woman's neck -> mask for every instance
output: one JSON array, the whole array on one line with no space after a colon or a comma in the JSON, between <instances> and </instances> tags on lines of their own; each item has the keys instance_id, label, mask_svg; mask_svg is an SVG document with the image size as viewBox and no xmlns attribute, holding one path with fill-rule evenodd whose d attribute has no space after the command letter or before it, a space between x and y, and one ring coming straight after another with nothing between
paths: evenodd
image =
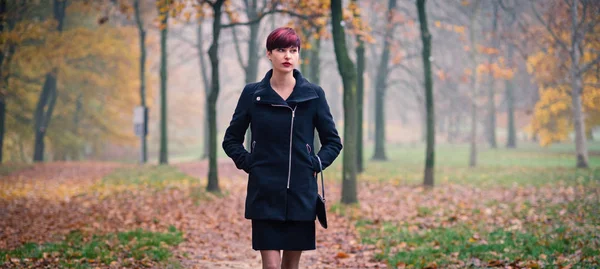
<instances>
[{"instance_id":1,"label":"woman's neck","mask_svg":"<svg viewBox=\"0 0 600 269\"><path fill-rule=\"evenodd\" d=\"M276 71L277 70L273 70L272 76L270 80L270 84L274 89L279 90L288 88L292 88L295 86L295 82L296 82L292 72L281 73Z\"/></svg>"}]
</instances>

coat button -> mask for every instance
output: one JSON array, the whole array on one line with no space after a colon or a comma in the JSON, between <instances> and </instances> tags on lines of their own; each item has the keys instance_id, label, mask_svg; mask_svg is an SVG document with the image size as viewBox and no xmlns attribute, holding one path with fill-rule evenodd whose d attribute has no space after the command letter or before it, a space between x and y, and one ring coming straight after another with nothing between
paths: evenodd
<instances>
[{"instance_id":1,"label":"coat button","mask_svg":"<svg viewBox=\"0 0 600 269\"><path fill-rule=\"evenodd\" d=\"M256 100L259 101L260 101L261 98L260 97L256 97Z\"/></svg>"}]
</instances>

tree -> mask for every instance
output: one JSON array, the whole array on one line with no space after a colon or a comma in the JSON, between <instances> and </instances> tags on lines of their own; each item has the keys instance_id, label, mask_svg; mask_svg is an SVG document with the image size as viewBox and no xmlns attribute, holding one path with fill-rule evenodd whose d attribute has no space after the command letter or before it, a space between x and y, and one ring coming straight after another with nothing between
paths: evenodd
<instances>
[{"instance_id":1,"label":"tree","mask_svg":"<svg viewBox=\"0 0 600 269\"><path fill-rule=\"evenodd\" d=\"M506 148L516 148L516 133L515 118L514 114L515 110L515 101L514 86L511 78L510 79L505 80L505 95L507 106L507 114L508 118L507 129L508 134L507 135ZM513 26L516 19L516 12L514 7L507 7L504 2L500 0L498 3L503 10L507 12L508 18L503 19L503 23L506 28L505 31L507 32L514 31ZM513 39L506 42L507 50L507 61L508 67L512 69L515 65L513 60L515 47Z\"/></svg>"},{"instance_id":2,"label":"tree","mask_svg":"<svg viewBox=\"0 0 600 269\"><path fill-rule=\"evenodd\" d=\"M387 160L385 149L385 98L387 85L387 81L389 73L390 47L390 41L389 39L395 28L394 15L396 4L396 0L388 0L387 21L385 28L385 33L383 43L383 49L381 55L379 64L376 75L375 98L375 148L372 160Z\"/></svg>"},{"instance_id":3,"label":"tree","mask_svg":"<svg viewBox=\"0 0 600 269\"><path fill-rule=\"evenodd\" d=\"M5 39L3 40L0 55L0 130L0 163L2 163L4 155L3 156L4 146L4 139L6 131L6 109L7 105L6 101L7 87L9 77L11 61L14 54L16 46L15 42L11 42ZM20 3L18 7L13 7L16 12L11 12L14 10L9 10L6 0L0 0L0 34L4 36L14 30L14 25L20 20L20 16L23 12L23 10L18 10L24 8L25 2ZM15 14L10 17L9 14Z\"/></svg>"},{"instance_id":4,"label":"tree","mask_svg":"<svg viewBox=\"0 0 600 269\"><path fill-rule=\"evenodd\" d=\"M425 164L424 179L424 186L434 186L435 136L435 124L434 111L433 88L433 83L431 73L431 35L428 30L427 19L425 8L425 0L417 0L417 6L419 17L421 36L423 44L422 58L423 58L425 89L427 121L427 140Z\"/></svg>"},{"instance_id":5,"label":"tree","mask_svg":"<svg viewBox=\"0 0 600 269\"><path fill-rule=\"evenodd\" d=\"M471 124L470 147L470 151L469 166L474 168L477 164L477 123L478 125L477 116L477 98L479 94L478 91L477 74L476 45L475 24L476 18L479 12L479 3L481 2L476 1L471 8L469 18L470 22L469 27L470 53L470 61L472 68L470 72L471 80Z\"/></svg>"},{"instance_id":6,"label":"tree","mask_svg":"<svg viewBox=\"0 0 600 269\"><path fill-rule=\"evenodd\" d=\"M600 65L600 54L597 41L599 36L597 15L600 11L600 5L593 1L565 0L550 4L542 15L538 10L538 3L530 3L536 19L543 27L545 35L539 36L543 50L533 55L528 59L530 66L534 66L538 70L545 68L553 73L552 77L546 76L540 72L535 72L536 80L542 84L540 103L536 104L536 116L533 128L540 132L541 141L554 141L549 135L559 130L558 138L565 128L558 128L558 124L565 126L570 126L572 121L575 137L576 159L576 168L588 168L588 152L586 140L586 129L585 104L582 97L587 95L586 89L598 90L598 87L586 87L586 77L591 69ZM554 118L554 120L546 121L547 125L542 121L544 113L538 110L544 106L544 100L549 101L544 95L555 96L565 95L570 97L571 121L567 121L565 117ZM555 62L556 69L548 65L549 61Z\"/></svg>"},{"instance_id":7,"label":"tree","mask_svg":"<svg viewBox=\"0 0 600 269\"><path fill-rule=\"evenodd\" d=\"M496 116L495 93L495 82L493 74L490 72L488 79L488 124L487 126L488 142L491 148L497 148L496 133ZM498 47L497 27L498 17L498 5L496 1L492 1L493 6L492 29L490 39L491 37L491 46L496 52ZM488 57L488 65L492 64L494 60L495 53L490 53Z\"/></svg>"},{"instance_id":8,"label":"tree","mask_svg":"<svg viewBox=\"0 0 600 269\"><path fill-rule=\"evenodd\" d=\"M146 33L145 29L140 12L140 0L134 0L134 9L135 19L139 34L140 52L139 67L140 65L140 105L144 108L146 108L146 80L145 78L146 74L145 70L146 60ZM146 135L142 135L141 142L141 150L142 152L141 163L146 163L147 159L147 139Z\"/></svg>"},{"instance_id":9,"label":"tree","mask_svg":"<svg viewBox=\"0 0 600 269\"><path fill-rule=\"evenodd\" d=\"M34 161L39 162L43 161L44 157L44 140L47 128L49 127L50 122L58 94L57 87L57 77L59 70L56 66L51 71L46 74L44 83L37 103L35 115L35 122L34 126L35 134ZM57 22L56 30L60 33L63 29L67 1L53 0L53 12L54 18Z\"/></svg>"},{"instance_id":10,"label":"tree","mask_svg":"<svg viewBox=\"0 0 600 269\"><path fill-rule=\"evenodd\" d=\"M168 19L169 15L170 5L168 0L157 0L157 7L159 15L160 31L160 101L161 99L160 108L160 138L159 161L160 164L168 164L168 157L167 120L167 78L168 80L167 71L167 58L168 60L167 47Z\"/></svg>"},{"instance_id":11,"label":"tree","mask_svg":"<svg viewBox=\"0 0 600 269\"><path fill-rule=\"evenodd\" d=\"M204 45L203 26L202 22L204 18L198 15L197 30L196 35L197 33L196 47L198 52L199 58L199 66L204 88L205 97L206 105L208 102L208 97L210 94L210 81L207 72L208 68L206 64ZM209 157L209 152L210 142L209 135L210 137L209 122L208 124L209 116L208 107L209 106L205 105L205 109L203 125L203 152L200 159L205 159Z\"/></svg>"},{"instance_id":12,"label":"tree","mask_svg":"<svg viewBox=\"0 0 600 269\"><path fill-rule=\"evenodd\" d=\"M360 173L364 171L363 144L363 139L364 97L364 83L365 61L365 50L364 37L360 35L356 35L356 39L357 45L356 49L357 67L357 130L357 162L357 173ZM353 0L351 7L356 20L360 20L360 11L357 0Z\"/></svg>"},{"instance_id":13,"label":"tree","mask_svg":"<svg viewBox=\"0 0 600 269\"><path fill-rule=\"evenodd\" d=\"M263 18L258 19L258 14L266 11L264 9L267 5L265 0L263 3L263 10L259 10L258 7L257 0L244 0L244 4L247 18L250 23L248 24L249 32L249 36L247 44L247 61L244 61L239 47L239 43L236 27L232 27L232 32L238 61L244 70L245 76L245 83L248 84L254 82L256 82L259 62L258 36L260 24ZM251 128L248 128L246 135L246 146L251 145ZM235 21L235 16L232 11L228 11L229 17L231 21Z\"/></svg>"},{"instance_id":14,"label":"tree","mask_svg":"<svg viewBox=\"0 0 600 269\"><path fill-rule=\"evenodd\" d=\"M345 204L357 203L357 195L356 168L357 133L356 88L356 70L354 64L349 57L345 39L344 26L342 12L342 0L331 0L332 27L332 31L335 53L339 72L342 77L344 92L344 141L345 147L343 153L342 188L342 193L341 202Z\"/></svg>"},{"instance_id":15,"label":"tree","mask_svg":"<svg viewBox=\"0 0 600 269\"><path fill-rule=\"evenodd\" d=\"M206 5L210 7L213 15L212 32L212 41L208 53L211 65L210 92L207 99L208 113L209 118L208 122L209 134L209 165L207 191L214 192L220 192L218 176L217 157L217 129L216 121L217 117L216 104L220 90L219 73L219 57L218 59L219 40L222 29L232 27L239 25L246 25L251 24L267 15L275 12L274 9L268 11L260 14L253 21L243 22L232 21L230 24L222 24L223 12L228 12L226 4L227 0L217 0L213 1L205 0L198 0L199 7L200 9Z\"/></svg>"}]
</instances>

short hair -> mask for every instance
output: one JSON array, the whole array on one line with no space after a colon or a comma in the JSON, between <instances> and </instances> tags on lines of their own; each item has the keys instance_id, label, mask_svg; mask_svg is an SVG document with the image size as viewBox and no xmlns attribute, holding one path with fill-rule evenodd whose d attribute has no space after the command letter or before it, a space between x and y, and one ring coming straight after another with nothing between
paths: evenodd
<instances>
[{"instance_id":1,"label":"short hair","mask_svg":"<svg viewBox=\"0 0 600 269\"><path fill-rule=\"evenodd\" d=\"M296 33L292 28L288 27L281 27L272 31L267 38L266 45L266 50L271 51L274 49L282 48L297 47L300 51L301 43L300 39Z\"/></svg>"}]
</instances>

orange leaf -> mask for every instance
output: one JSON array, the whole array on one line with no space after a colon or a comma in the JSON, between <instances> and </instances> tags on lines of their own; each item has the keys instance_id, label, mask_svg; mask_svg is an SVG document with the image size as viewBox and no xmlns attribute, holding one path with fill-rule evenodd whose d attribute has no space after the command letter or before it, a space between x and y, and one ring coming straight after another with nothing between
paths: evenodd
<instances>
[{"instance_id":1,"label":"orange leaf","mask_svg":"<svg viewBox=\"0 0 600 269\"><path fill-rule=\"evenodd\" d=\"M336 258L341 258L339 259L347 258L350 256L346 253L344 252L339 252L336 254Z\"/></svg>"}]
</instances>

